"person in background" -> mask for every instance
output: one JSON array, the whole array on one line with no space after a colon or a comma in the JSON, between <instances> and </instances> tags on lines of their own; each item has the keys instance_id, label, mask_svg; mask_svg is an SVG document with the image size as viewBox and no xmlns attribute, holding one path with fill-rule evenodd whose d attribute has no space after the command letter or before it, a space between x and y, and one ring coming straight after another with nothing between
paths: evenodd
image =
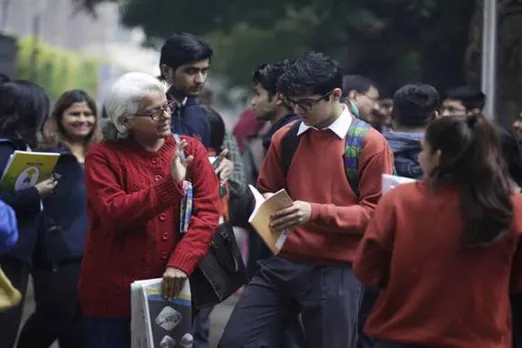
<instances>
[{"instance_id":1,"label":"person in background","mask_svg":"<svg viewBox=\"0 0 522 348\"><path fill-rule=\"evenodd\" d=\"M214 101L214 92L208 88L205 87L201 92L199 95L199 98L198 98L201 105L204 106L210 107L213 105Z\"/></svg>"},{"instance_id":2,"label":"person in background","mask_svg":"<svg viewBox=\"0 0 522 348\"><path fill-rule=\"evenodd\" d=\"M421 151L421 140L423 139L425 130L428 125L437 115L437 110L439 106L439 95L435 88L429 85L423 84L409 84L402 87L394 93L393 103L394 107L392 112L393 130L388 131L383 133L394 154L394 164L397 175L415 179L419 179L423 177L423 172L418 160L418 156ZM362 348L371 348L374 344L374 340L366 335L363 330L365 322L379 295L379 289L366 287L359 315L359 343Z\"/></svg>"},{"instance_id":3,"label":"person in background","mask_svg":"<svg viewBox=\"0 0 522 348\"><path fill-rule=\"evenodd\" d=\"M347 75L343 77L343 98L346 104L350 106L350 110L353 115L365 121L381 132L380 121L374 117L374 113L379 111L379 99L380 97L379 90L375 82L366 77L359 75Z\"/></svg>"},{"instance_id":4,"label":"person in background","mask_svg":"<svg viewBox=\"0 0 522 348\"><path fill-rule=\"evenodd\" d=\"M239 117L239 119L235 125L233 130L233 134L238 144L240 152L242 153L244 149L244 144L245 140L249 137L254 136L261 132L269 126L268 122L264 121L258 119L255 112L252 108L248 108L244 111L243 111Z\"/></svg>"},{"instance_id":5,"label":"person in background","mask_svg":"<svg viewBox=\"0 0 522 348\"><path fill-rule=\"evenodd\" d=\"M381 108L373 112L383 114L386 110L391 112L390 118L392 123L390 129L385 129L384 115L378 119L384 136L394 153L394 165L398 175L417 179L423 176L421 167L417 161L417 157L421 150L420 141L423 137L425 127L433 118L439 102L438 94L434 88L428 85L410 84L402 87L395 94L393 99L384 103L385 107L381 104ZM366 335L363 330L364 324L379 295L379 289L373 288L365 288L359 315L359 346L363 348L371 348L374 344L374 340Z\"/></svg>"},{"instance_id":6,"label":"person in background","mask_svg":"<svg viewBox=\"0 0 522 348\"><path fill-rule=\"evenodd\" d=\"M258 120L269 122L271 127L267 132L263 134L263 146L266 152L270 146L273 135L284 126L298 119L293 111L283 100L277 92L277 82L292 62L284 61L283 62L271 64L263 64L257 67L254 72L252 80L254 84L255 94L251 102L252 107Z\"/></svg>"},{"instance_id":7,"label":"person in background","mask_svg":"<svg viewBox=\"0 0 522 348\"><path fill-rule=\"evenodd\" d=\"M264 156L268 150L271 144L273 135L284 126L297 120L297 116L277 92L277 82L292 62L284 61L283 62L271 64L262 64L256 68L253 74L252 81L254 85L254 95L251 101L252 107L258 119L269 123L270 127L267 131L259 135L259 140L262 144L262 154L261 161L256 164L252 159L256 158L255 151L260 151L259 146L255 147L253 141L250 142L245 145L245 152L250 153L250 167L253 167L252 180L254 185L257 180ZM248 267L250 275L255 275L259 270L259 265L258 261L267 259L273 254L255 231L251 231L249 235L250 248L249 253ZM288 329L280 341L278 347L304 347L304 339L301 326L297 317L287 325Z\"/></svg>"},{"instance_id":8,"label":"person in background","mask_svg":"<svg viewBox=\"0 0 522 348\"><path fill-rule=\"evenodd\" d=\"M380 296L365 325L365 332L378 340L374 348L429 347L494 347L511 348L510 300L509 293L522 291L522 255L520 235L522 231L522 195L514 193L502 156L497 129L483 115L442 117L431 123L426 131L419 160L426 176L426 181L401 185L383 197L378 205L355 256L354 273L365 285L382 289Z\"/></svg>"},{"instance_id":9,"label":"person in background","mask_svg":"<svg viewBox=\"0 0 522 348\"><path fill-rule=\"evenodd\" d=\"M173 133L191 136L199 139L207 149L210 145L210 127L208 117L202 109L197 99L204 88L213 54L213 50L208 43L196 36L187 33L175 34L166 40L161 50L160 64L161 78L171 86L167 92L168 101L177 104L173 111L172 128ZM216 171L223 184L230 178L244 186L245 181L238 148L232 137L228 137L229 141L225 145L224 154L232 159L224 158Z\"/></svg>"},{"instance_id":10,"label":"person in background","mask_svg":"<svg viewBox=\"0 0 522 348\"><path fill-rule=\"evenodd\" d=\"M164 85L155 77L141 73L127 73L115 82L104 103L109 120L103 127L104 140L91 148L85 160L85 170L87 197L87 213L89 226L81 270L79 289L82 307L88 326L89 348L130 348L130 286L133 281L163 277L162 295L169 300L176 297L183 284L207 252L219 219L219 182L207 157L207 151L197 139L183 136L177 145L171 133L171 112L165 93ZM194 189L193 212L188 230L182 235L180 229L180 206L185 193L183 183L188 173ZM182 151L186 154L186 159L181 158Z\"/></svg>"},{"instance_id":11,"label":"person in background","mask_svg":"<svg viewBox=\"0 0 522 348\"><path fill-rule=\"evenodd\" d=\"M18 228L17 224L16 215L13 209L8 205L4 202L0 200L0 255L10 250L16 243L18 239Z\"/></svg>"},{"instance_id":12,"label":"person in background","mask_svg":"<svg viewBox=\"0 0 522 348\"><path fill-rule=\"evenodd\" d=\"M380 120L381 118L381 123L383 126L383 132L387 131L387 130L391 129L393 118L392 120L393 104L393 99L391 98L384 98L386 99L381 99L379 102L379 114L381 115Z\"/></svg>"},{"instance_id":13,"label":"person in background","mask_svg":"<svg viewBox=\"0 0 522 348\"><path fill-rule=\"evenodd\" d=\"M522 143L522 112L515 120L513 123L513 129L515 133L515 135L518 141Z\"/></svg>"},{"instance_id":14,"label":"person in background","mask_svg":"<svg viewBox=\"0 0 522 348\"><path fill-rule=\"evenodd\" d=\"M478 89L467 86L462 86L450 89L445 92L442 104L441 116L451 116L473 114L478 114L483 111L486 101L486 95Z\"/></svg>"},{"instance_id":15,"label":"person in background","mask_svg":"<svg viewBox=\"0 0 522 348\"><path fill-rule=\"evenodd\" d=\"M23 298L18 305L0 314L0 348L12 348L15 343L22 315L23 304L27 287L28 279L33 267L40 267L40 264L33 263L33 258L41 245L36 243L39 238L41 217L41 199L52 194L57 184L55 178L49 178L32 187L16 191L6 190L0 190L0 199L13 208L15 212L18 225L19 236L18 241L10 251L0 256L0 266L15 288L22 292ZM48 116L50 105L47 95L43 88L31 82L19 80L0 84L0 173L5 170L10 157L15 150L26 151L37 146L37 135Z\"/></svg>"},{"instance_id":16,"label":"person in background","mask_svg":"<svg viewBox=\"0 0 522 348\"><path fill-rule=\"evenodd\" d=\"M243 161L249 184L254 185L257 180L264 156L270 146L273 134L285 125L297 120L297 117L277 93L277 82L279 78L285 71L289 63L288 61L272 64L262 64L255 69L252 79L254 86L254 95L251 101L252 108L258 120L270 123L270 128L266 131L255 136L251 136L245 144L243 155ZM257 261L268 258L272 253L256 232L252 231L249 235L249 255L248 266L249 274L254 275L259 269ZM248 216L252 212L248 212Z\"/></svg>"},{"instance_id":17,"label":"person in background","mask_svg":"<svg viewBox=\"0 0 522 348\"><path fill-rule=\"evenodd\" d=\"M226 133L225 126L223 119L219 113L210 107L204 106L202 108L208 118L211 130L210 145L208 149L208 157L219 161L219 155L222 151L224 147L225 131ZM210 315L214 307L210 307L208 308L200 309L194 321L193 327L194 339L193 348L209 348L210 326ZM220 191L221 208L220 223L226 222L230 222L229 209L230 189L228 183L220 185L219 193Z\"/></svg>"},{"instance_id":18,"label":"person in background","mask_svg":"<svg viewBox=\"0 0 522 348\"><path fill-rule=\"evenodd\" d=\"M23 327L18 343L18 348L49 347L57 339L61 348L74 347L81 347L87 343L86 332L78 297L78 285L81 263L88 226L86 207L86 195L83 166L89 148L100 140L101 136L99 128L96 103L88 94L81 90L70 90L61 95L56 102L50 118L46 122L43 132L44 140L40 146L44 151L61 153L54 171L61 175L60 182L55 189L55 193L43 200L44 214L52 228L47 232L46 245L55 266L55 270L34 270L33 277L36 305L36 310Z\"/></svg>"},{"instance_id":19,"label":"person in background","mask_svg":"<svg viewBox=\"0 0 522 348\"><path fill-rule=\"evenodd\" d=\"M430 85L422 84L409 84L400 88L394 95L393 102L394 106L392 114L393 123L392 130L383 134L388 142L394 154L394 164L398 175L419 180L423 175L422 169L418 161L418 156L421 151L421 140L423 139L426 127L437 117L440 100L439 95L436 89Z\"/></svg>"},{"instance_id":20,"label":"person in background","mask_svg":"<svg viewBox=\"0 0 522 348\"><path fill-rule=\"evenodd\" d=\"M277 83L277 89L287 105L291 106L301 122L285 126L275 133L263 164L258 181L258 190L267 197L284 188L294 201L292 206L274 213L271 217L270 227L275 230L291 230L279 254L261 262L260 270L247 285L227 324L218 347L224 348L271 347L286 327L285 323L301 313L307 345L316 348L355 348L357 335L357 317L363 289L351 271L351 263L357 246L381 194L382 174L392 172L393 160L391 151L382 135L368 126L360 156L358 195L348 181L344 160L347 133L354 119L347 106L341 103L342 74L337 62L320 53L311 53L298 59L288 67ZM298 143L286 175L281 161L283 140L290 130L295 130Z\"/></svg>"}]
</instances>

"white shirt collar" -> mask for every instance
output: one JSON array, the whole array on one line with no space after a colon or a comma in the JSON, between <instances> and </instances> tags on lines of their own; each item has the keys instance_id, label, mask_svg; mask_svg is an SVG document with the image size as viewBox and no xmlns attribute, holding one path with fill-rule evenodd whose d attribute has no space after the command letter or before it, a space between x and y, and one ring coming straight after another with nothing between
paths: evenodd
<instances>
[{"instance_id":1,"label":"white shirt collar","mask_svg":"<svg viewBox=\"0 0 522 348\"><path fill-rule=\"evenodd\" d=\"M347 133L352 121L353 116L350 112L348 107L344 104L342 104L343 111L341 115L329 126L324 129L329 129L333 131L339 138L344 139ZM319 130L317 128L305 125L304 122L301 121L297 134L299 136L304 133L311 128L315 130Z\"/></svg>"}]
</instances>

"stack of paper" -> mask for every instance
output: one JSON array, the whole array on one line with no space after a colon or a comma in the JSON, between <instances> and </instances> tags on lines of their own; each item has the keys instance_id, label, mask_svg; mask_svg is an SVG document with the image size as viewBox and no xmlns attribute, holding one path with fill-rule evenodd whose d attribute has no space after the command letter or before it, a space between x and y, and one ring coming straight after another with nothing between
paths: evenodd
<instances>
[{"instance_id":1,"label":"stack of paper","mask_svg":"<svg viewBox=\"0 0 522 348\"><path fill-rule=\"evenodd\" d=\"M382 177L382 194L385 195L399 185L407 183L416 182L416 180L410 178L392 175L387 174L383 174Z\"/></svg>"},{"instance_id":2,"label":"stack of paper","mask_svg":"<svg viewBox=\"0 0 522 348\"><path fill-rule=\"evenodd\" d=\"M170 300L163 299L162 294L162 279L152 279L148 280L136 281L131 284L131 348L191 348L193 343L192 328L192 308L190 287L188 279L185 283L177 298Z\"/></svg>"}]
</instances>

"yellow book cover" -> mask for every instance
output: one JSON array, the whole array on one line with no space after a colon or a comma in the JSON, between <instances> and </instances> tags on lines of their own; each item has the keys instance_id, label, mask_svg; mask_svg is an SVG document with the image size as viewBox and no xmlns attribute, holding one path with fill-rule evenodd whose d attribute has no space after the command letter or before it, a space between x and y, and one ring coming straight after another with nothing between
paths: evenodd
<instances>
[{"instance_id":1,"label":"yellow book cover","mask_svg":"<svg viewBox=\"0 0 522 348\"><path fill-rule=\"evenodd\" d=\"M249 187L253 194L256 202L254 210L249 218L249 222L254 228L275 256L278 254L282 248L288 236L289 232L288 230L278 231L272 231L269 225L270 223L270 216L274 213L282 209L292 206L293 202L286 190L282 189L266 200L257 189L250 184Z\"/></svg>"},{"instance_id":2,"label":"yellow book cover","mask_svg":"<svg viewBox=\"0 0 522 348\"><path fill-rule=\"evenodd\" d=\"M5 169L0 182L0 190L4 190L17 191L31 187L51 177L52 173L60 155L57 153L49 153L22 151L15 151L11 156Z\"/></svg>"}]
</instances>

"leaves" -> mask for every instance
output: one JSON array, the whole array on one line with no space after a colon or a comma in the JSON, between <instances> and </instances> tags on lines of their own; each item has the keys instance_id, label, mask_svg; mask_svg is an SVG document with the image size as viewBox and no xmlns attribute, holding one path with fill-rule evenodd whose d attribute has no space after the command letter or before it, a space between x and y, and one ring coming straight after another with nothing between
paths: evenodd
<instances>
[{"instance_id":1,"label":"leaves","mask_svg":"<svg viewBox=\"0 0 522 348\"><path fill-rule=\"evenodd\" d=\"M443 88L464 83L463 59L467 41L469 25L474 7L474 0L302 0L265 0L261 3L253 0L120 0L123 23L131 27L141 26L152 43L151 38L166 38L175 32L184 31L205 36L214 46L216 53L213 63L213 73L225 76L232 85L249 86L251 71L259 64L294 57L311 49L325 52L339 60L347 72L366 74L378 81L390 92L400 84L416 80L432 82ZM88 9L102 0L73 0L82 3Z\"/></svg>"}]
</instances>

